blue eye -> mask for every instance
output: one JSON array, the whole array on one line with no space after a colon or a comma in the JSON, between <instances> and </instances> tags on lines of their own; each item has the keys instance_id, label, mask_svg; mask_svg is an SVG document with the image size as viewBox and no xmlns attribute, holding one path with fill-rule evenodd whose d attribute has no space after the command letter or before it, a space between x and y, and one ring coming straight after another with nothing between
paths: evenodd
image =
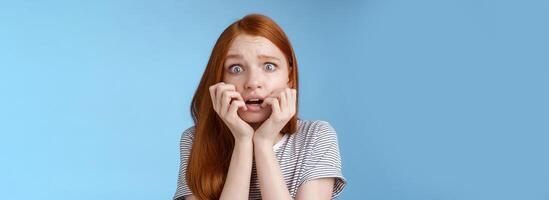
<instances>
[{"instance_id":1,"label":"blue eye","mask_svg":"<svg viewBox=\"0 0 549 200\"><path fill-rule=\"evenodd\" d=\"M229 71L232 73L239 73L243 71L241 66L237 65L233 65L229 67Z\"/></svg>"},{"instance_id":2,"label":"blue eye","mask_svg":"<svg viewBox=\"0 0 549 200\"><path fill-rule=\"evenodd\" d=\"M272 63L267 63L266 62L265 67L268 71L274 71L276 67L276 65Z\"/></svg>"}]
</instances>

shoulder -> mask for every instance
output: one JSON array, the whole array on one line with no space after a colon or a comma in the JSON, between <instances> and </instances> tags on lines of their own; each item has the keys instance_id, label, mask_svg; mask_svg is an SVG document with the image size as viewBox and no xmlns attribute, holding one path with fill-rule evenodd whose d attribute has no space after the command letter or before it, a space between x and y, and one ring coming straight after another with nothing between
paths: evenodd
<instances>
[{"instance_id":1,"label":"shoulder","mask_svg":"<svg viewBox=\"0 0 549 200\"><path fill-rule=\"evenodd\" d=\"M195 131L196 131L196 127L194 125L190 127L189 127L183 131L182 136L183 137L194 137Z\"/></svg>"},{"instance_id":2,"label":"shoulder","mask_svg":"<svg viewBox=\"0 0 549 200\"><path fill-rule=\"evenodd\" d=\"M183 131L183 133L181 135L181 141L180 139L181 146L188 146L193 143L191 142L193 141L196 129L194 125L190 127L189 127Z\"/></svg>"},{"instance_id":3,"label":"shoulder","mask_svg":"<svg viewBox=\"0 0 549 200\"><path fill-rule=\"evenodd\" d=\"M302 119L298 120L298 132L304 135L317 135L335 134L335 130L331 124L330 122L322 120L300 120Z\"/></svg>"},{"instance_id":4,"label":"shoulder","mask_svg":"<svg viewBox=\"0 0 549 200\"><path fill-rule=\"evenodd\" d=\"M302 145L308 145L306 144L312 145L319 142L332 141L337 141L337 135L335 130L330 122L322 120L298 120L298 131L295 137L298 141L302 141L304 144Z\"/></svg>"}]
</instances>

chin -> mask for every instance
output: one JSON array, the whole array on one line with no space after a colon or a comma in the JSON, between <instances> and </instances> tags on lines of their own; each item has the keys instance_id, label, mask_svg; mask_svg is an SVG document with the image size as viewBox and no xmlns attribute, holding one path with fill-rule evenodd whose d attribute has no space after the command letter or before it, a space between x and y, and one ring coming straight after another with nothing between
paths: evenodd
<instances>
[{"instance_id":1,"label":"chin","mask_svg":"<svg viewBox=\"0 0 549 200\"><path fill-rule=\"evenodd\" d=\"M243 112L238 112L238 114L241 118L244 121L248 123L259 123L264 121L269 117L269 113L265 111L253 112L241 111Z\"/></svg>"}]
</instances>

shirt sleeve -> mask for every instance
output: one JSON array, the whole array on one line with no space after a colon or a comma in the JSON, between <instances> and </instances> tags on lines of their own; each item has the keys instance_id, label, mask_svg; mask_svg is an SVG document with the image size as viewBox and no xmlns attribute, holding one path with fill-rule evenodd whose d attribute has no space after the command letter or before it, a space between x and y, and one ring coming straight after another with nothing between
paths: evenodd
<instances>
[{"instance_id":1,"label":"shirt sleeve","mask_svg":"<svg viewBox=\"0 0 549 200\"><path fill-rule=\"evenodd\" d=\"M184 196L192 194L188 186L185 178L186 174L187 164L188 159L192 145L192 142L194 134L194 126L184 131L181 137L180 144L180 163L178 179L177 184L177 188L173 198L175 200L180 200L184 199Z\"/></svg>"},{"instance_id":2,"label":"shirt sleeve","mask_svg":"<svg viewBox=\"0 0 549 200\"><path fill-rule=\"evenodd\" d=\"M332 126L327 122L323 121L319 121L317 125L313 130L308 153L305 163L304 172L299 182L299 186L307 181L319 178L334 177L335 181L332 194L332 199L338 197L347 183L347 182L342 173L342 167L338 142L336 133Z\"/></svg>"}]
</instances>

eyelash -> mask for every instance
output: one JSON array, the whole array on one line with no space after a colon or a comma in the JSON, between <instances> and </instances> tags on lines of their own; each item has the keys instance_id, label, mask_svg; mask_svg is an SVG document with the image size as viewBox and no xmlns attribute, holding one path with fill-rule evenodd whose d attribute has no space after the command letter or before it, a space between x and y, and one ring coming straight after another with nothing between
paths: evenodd
<instances>
[{"instance_id":1,"label":"eyelash","mask_svg":"<svg viewBox=\"0 0 549 200\"><path fill-rule=\"evenodd\" d=\"M228 67L229 73L235 74L237 73L232 72L231 69L232 67L237 66L242 66L239 64L233 64ZM277 69L278 65L274 63L270 62L266 62L263 64L267 65L265 64L272 64L274 67L273 71Z\"/></svg>"}]
</instances>

